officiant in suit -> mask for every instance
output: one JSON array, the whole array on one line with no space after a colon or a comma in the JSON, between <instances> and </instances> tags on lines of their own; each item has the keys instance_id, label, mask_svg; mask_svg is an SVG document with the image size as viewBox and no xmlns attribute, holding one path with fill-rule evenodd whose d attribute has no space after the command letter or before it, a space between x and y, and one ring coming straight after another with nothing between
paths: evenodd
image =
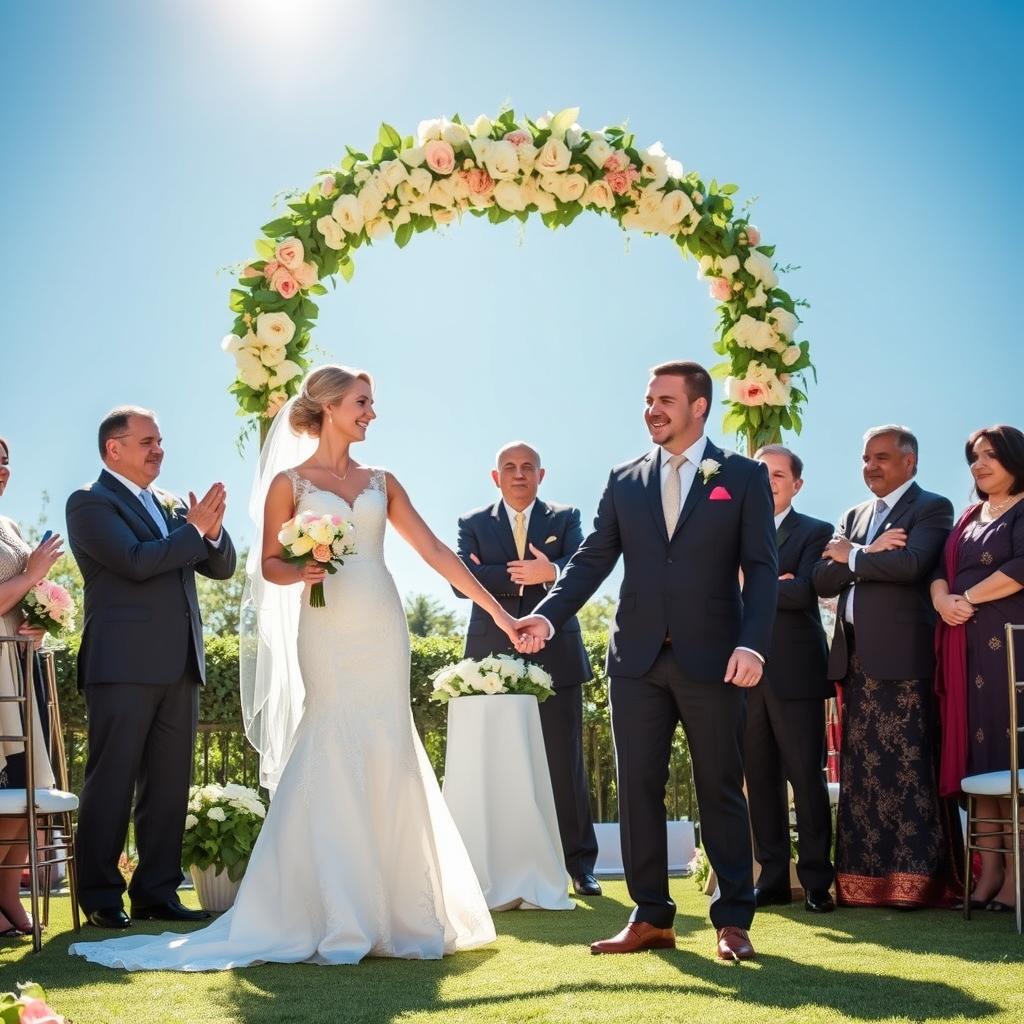
<instances>
[{"instance_id":1,"label":"officiant in suit","mask_svg":"<svg viewBox=\"0 0 1024 1024\"><path fill-rule=\"evenodd\" d=\"M755 907L748 808L743 791L742 738L747 689L759 683L771 639L778 583L771 491L765 466L717 447L703 435L712 397L711 376L697 363L679 361L655 366L647 387L645 421L655 448L611 471L592 530L532 617L519 621L523 653L557 636L623 557L624 577L609 642L608 668L618 781L621 838L626 881L636 907L626 928L613 938L591 944L593 953L626 953L675 946L675 905L669 894L665 794L673 736L681 721L688 740L700 813L703 844L719 880L720 895L709 908L717 933L717 956L728 961L755 956L748 933Z\"/></svg>"},{"instance_id":2,"label":"officiant in suit","mask_svg":"<svg viewBox=\"0 0 1024 1024\"><path fill-rule=\"evenodd\" d=\"M209 915L183 907L175 894L181 879L181 850L198 716L198 688L205 678L204 646L194 573L217 579L231 578L237 561L234 547L222 525L226 498L224 486L215 483L200 501L190 494L188 504L153 487L163 460L162 440L154 412L129 405L110 412L99 427L99 451L105 467L94 483L72 493L65 507L69 542L84 579L84 627L78 658L78 684L84 691L88 717L88 757L80 803L77 845L79 900L92 925L124 929L130 923L121 903L126 886L118 867L135 797L135 836L140 860L128 888L133 919L195 920Z\"/></svg>"},{"instance_id":3,"label":"officiant in suit","mask_svg":"<svg viewBox=\"0 0 1024 1024\"><path fill-rule=\"evenodd\" d=\"M579 509L540 500L537 493L545 474L539 453L527 443L516 441L505 445L498 453L491 478L502 494L498 501L459 518L457 553L476 578L516 618L528 615L553 585L582 540ZM578 895L601 895L601 887L593 874L598 852L583 758L582 729L582 684L593 677L578 623L574 615L553 643L531 658L552 676L555 694L538 705L566 869ZM467 631L465 657L477 659L500 653L516 654L505 634L474 604Z\"/></svg>"},{"instance_id":4,"label":"officiant in suit","mask_svg":"<svg viewBox=\"0 0 1024 1024\"><path fill-rule=\"evenodd\" d=\"M798 512L791 503L803 485L803 462L795 453L781 445L767 445L754 455L767 468L773 496L779 565L778 604L763 682L749 692L744 747L745 770L755 853L761 869L755 893L757 907L791 903L790 868L791 855L787 780L792 787L797 823L798 849L797 874L805 893L805 908L812 912L831 912L835 906L829 890L834 877L831 855L831 810L824 772L825 740L825 702L835 694L827 675L827 644L812 579L813 570L833 532L830 524Z\"/></svg>"}]
</instances>

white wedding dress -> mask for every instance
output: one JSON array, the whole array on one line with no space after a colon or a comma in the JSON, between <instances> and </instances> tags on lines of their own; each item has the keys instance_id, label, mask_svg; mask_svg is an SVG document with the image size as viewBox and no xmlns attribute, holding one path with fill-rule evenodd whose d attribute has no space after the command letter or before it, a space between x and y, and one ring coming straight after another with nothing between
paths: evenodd
<instances>
[{"instance_id":1,"label":"white wedding dress","mask_svg":"<svg viewBox=\"0 0 1024 1024\"><path fill-rule=\"evenodd\" d=\"M414 727L410 707L410 648L403 605L382 556L387 504L384 471L374 470L369 484L352 505L291 472L297 511L344 514L354 521L357 552L324 581L326 608L310 608L304 596L299 622L298 651L306 705L275 794L233 907L210 925L194 933L133 936L73 944L68 952L106 966L136 970L224 970L266 961L353 964L368 956L434 959L495 941L495 933L478 881Z\"/></svg>"}]
</instances>

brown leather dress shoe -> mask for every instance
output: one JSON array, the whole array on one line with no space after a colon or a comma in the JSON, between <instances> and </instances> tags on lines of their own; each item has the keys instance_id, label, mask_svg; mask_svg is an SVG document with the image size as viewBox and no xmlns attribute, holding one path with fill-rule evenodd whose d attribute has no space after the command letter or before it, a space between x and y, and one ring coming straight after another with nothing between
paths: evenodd
<instances>
[{"instance_id":1,"label":"brown leather dress shoe","mask_svg":"<svg viewBox=\"0 0 1024 1024\"><path fill-rule=\"evenodd\" d=\"M619 933L612 938L591 943L591 954L615 954L630 953L653 949L675 949L676 934L672 928L657 928L645 922L631 922Z\"/></svg>"},{"instance_id":2,"label":"brown leather dress shoe","mask_svg":"<svg viewBox=\"0 0 1024 1024\"><path fill-rule=\"evenodd\" d=\"M733 926L728 926L717 929L717 958L727 961L736 961L752 959L755 957L755 951L750 941L747 930Z\"/></svg>"}]
</instances>

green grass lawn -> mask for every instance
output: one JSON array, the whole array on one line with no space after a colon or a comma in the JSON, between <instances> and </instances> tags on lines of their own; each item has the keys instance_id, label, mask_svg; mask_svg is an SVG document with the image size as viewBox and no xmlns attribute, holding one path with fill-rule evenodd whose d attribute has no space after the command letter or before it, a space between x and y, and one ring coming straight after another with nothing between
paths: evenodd
<instances>
[{"instance_id":1,"label":"green grass lawn","mask_svg":"<svg viewBox=\"0 0 1024 1024\"><path fill-rule=\"evenodd\" d=\"M511 912L495 915L499 941L494 946L433 962L368 960L357 966L268 965L215 974L128 973L98 967L66 955L72 938L68 899L57 899L42 954L32 956L30 941L0 944L0 992L27 978L43 984L55 1008L77 1024L100 1022L244 1021L357 1022L589 1024L608 1021L776 1024L785 1021L1024 1021L1024 939L1015 935L1010 916L978 912L969 924L954 912L841 910L829 916L811 916L799 904L759 914L751 933L760 956L756 962L729 966L713 959L713 932L706 917L706 901L689 879L675 879L671 888L679 905L677 950L618 957L592 957L586 944L616 932L626 919L629 906L623 882L605 883L606 897L580 901L576 912ZM86 928L83 938L99 938L97 930Z\"/></svg>"}]
</instances>

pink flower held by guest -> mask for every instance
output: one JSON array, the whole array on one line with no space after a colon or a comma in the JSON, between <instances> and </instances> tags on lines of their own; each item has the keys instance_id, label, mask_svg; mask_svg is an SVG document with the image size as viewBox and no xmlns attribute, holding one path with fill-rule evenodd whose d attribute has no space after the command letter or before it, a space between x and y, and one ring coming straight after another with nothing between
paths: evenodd
<instances>
[{"instance_id":1,"label":"pink flower held by guest","mask_svg":"<svg viewBox=\"0 0 1024 1024\"><path fill-rule=\"evenodd\" d=\"M271 279L270 284L271 288L279 293L283 298L288 299L292 298L299 290L299 285L295 278L290 271L283 267L280 267Z\"/></svg>"},{"instance_id":2,"label":"pink flower held by guest","mask_svg":"<svg viewBox=\"0 0 1024 1024\"><path fill-rule=\"evenodd\" d=\"M761 243L761 234L758 228L749 224L745 229L749 245L755 247Z\"/></svg>"},{"instance_id":3,"label":"pink flower held by guest","mask_svg":"<svg viewBox=\"0 0 1024 1024\"><path fill-rule=\"evenodd\" d=\"M314 546L311 553L314 559L319 562L324 563L331 561L332 557L332 553L330 545L318 544Z\"/></svg>"},{"instance_id":4,"label":"pink flower held by guest","mask_svg":"<svg viewBox=\"0 0 1024 1024\"><path fill-rule=\"evenodd\" d=\"M729 301L732 296L732 291L730 283L725 278L715 277L710 280L710 296L719 301Z\"/></svg>"},{"instance_id":5,"label":"pink flower held by guest","mask_svg":"<svg viewBox=\"0 0 1024 1024\"><path fill-rule=\"evenodd\" d=\"M481 167L476 167L468 171L460 172L465 181L471 194L475 196L489 196L493 191L495 183L487 171Z\"/></svg>"},{"instance_id":6,"label":"pink flower held by guest","mask_svg":"<svg viewBox=\"0 0 1024 1024\"><path fill-rule=\"evenodd\" d=\"M444 140L436 139L427 142L424 148L425 159L428 167L436 173L442 175L450 175L455 167L455 155L452 146Z\"/></svg>"},{"instance_id":7,"label":"pink flower held by guest","mask_svg":"<svg viewBox=\"0 0 1024 1024\"><path fill-rule=\"evenodd\" d=\"M304 258L304 249L300 239L291 237L284 240L277 245L275 252L275 257L278 262L293 272L302 262Z\"/></svg>"},{"instance_id":8,"label":"pink flower held by guest","mask_svg":"<svg viewBox=\"0 0 1024 1024\"><path fill-rule=\"evenodd\" d=\"M530 132L524 129L516 129L509 132L504 136L504 140L515 146L519 146L528 143L532 143L532 136Z\"/></svg>"}]
</instances>

